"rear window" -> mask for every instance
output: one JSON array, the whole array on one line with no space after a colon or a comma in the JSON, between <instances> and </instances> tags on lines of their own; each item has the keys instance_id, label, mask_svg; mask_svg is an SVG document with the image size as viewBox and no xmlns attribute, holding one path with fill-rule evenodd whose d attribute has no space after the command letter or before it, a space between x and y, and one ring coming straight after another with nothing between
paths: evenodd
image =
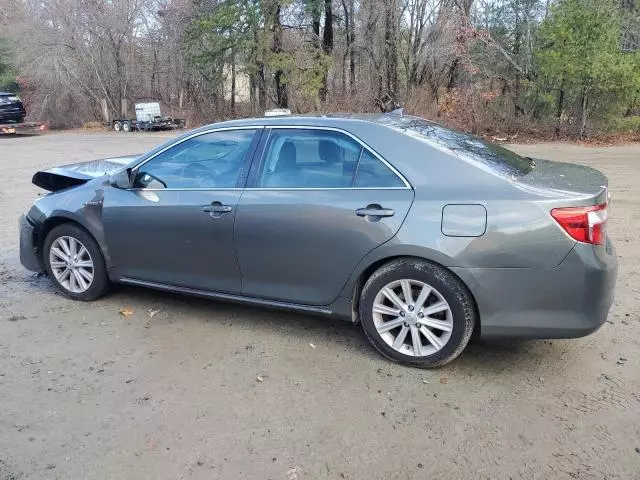
<instances>
[{"instance_id":1,"label":"rear window","mask_svg":"<svg viewBox=\"0 0 640 480\"><path fill-rule=\"evenodd\" d=\"M528 174L533 169L531 160L507 149L497 144L485 141L477 137L464 133L451 130L425 120L412 117L400 117L394 118L389 115L387 124L393 128L397 129L408 135L431 144L449 149L461 156L465 156L488 167L495 172L510 176L520 176Z\"/></svg>"}]
</instances>

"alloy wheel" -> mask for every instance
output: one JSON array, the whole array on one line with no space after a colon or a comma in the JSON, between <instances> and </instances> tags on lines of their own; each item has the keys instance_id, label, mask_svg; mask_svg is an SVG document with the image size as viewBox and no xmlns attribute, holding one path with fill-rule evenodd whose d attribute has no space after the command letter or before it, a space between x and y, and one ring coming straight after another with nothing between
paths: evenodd
<instances>
[{"instance_id":1,"label":"alloy wheel","mask_svg":"<svg viewBox=\"0 0 640 480\"><path fill-rule=\"evenodd\" d=\"M86 291L91 287L94 277L94 263L88 250L80 241L73 237L69 236L60 236L52 244L49 253L49 263L53 274L55 278L61 286L70 292L75 293L82 293Z\"/></svg>"},{"instance_id":2,"label":"alloy wheel","mask_svg":"<svg viewBox=\"0 0 640 480\"><path fill-rule=\"evenodd\" d=\"M431 355L442 349L450 339L453 328L453 318L451 308L441 293L431 286L423 282L409 279L400 279L392 282L383 287L375 297L372 314L375 327L378 333L385 343L398 352L409 356L422 357Z\"/></svg>"}]
</instances>

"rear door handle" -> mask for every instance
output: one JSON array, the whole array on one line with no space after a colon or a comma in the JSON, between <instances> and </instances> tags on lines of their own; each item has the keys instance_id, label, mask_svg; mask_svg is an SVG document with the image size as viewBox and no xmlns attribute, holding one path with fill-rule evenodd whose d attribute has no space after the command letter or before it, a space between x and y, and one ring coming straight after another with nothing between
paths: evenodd
<instances>
[{"instance_id":1,"label":"rear door handle","mask_svg":"<svg viewBox=\"0 0 640 480\"><path fill-rule=\"evenodd\" d=\"M208 213L212 217L219 217L223 215L221 214L227 213L232 211L232 207L227 205L223 205L220 201L213 201L210 205L206 205L201 208L203 212Z\"/></svg>"},{"instance_id":2,"label":"rear door handle","mask_svg":"<svg viewBox=\"0 0 640 480\"><path fill-rule=\"evenodd\" d=\"M359 208L354 211L357 216L364 217L370 216L373 217L392 217L396 212L392 209L383 208L378 205L369 205L364 208Z\"/></svg>"},{"instance_id":3,"label":"rear door handle","mask_svg":"<svg viewBox=\"0 0 640 480\"><path fill-rule=\"evenodd\" d=\"M206 206L202 207L202 211L204 212L211 213L227 213L231 211L233 209L229 206L225 205L221 205L219 206Z\"/></svg>"}]
</instances>

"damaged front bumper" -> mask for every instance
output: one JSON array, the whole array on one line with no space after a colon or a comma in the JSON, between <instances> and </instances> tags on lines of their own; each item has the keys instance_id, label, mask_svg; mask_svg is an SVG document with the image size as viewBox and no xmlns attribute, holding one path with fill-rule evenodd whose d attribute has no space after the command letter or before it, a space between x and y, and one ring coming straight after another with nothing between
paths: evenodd
<instances>
[{"instance_id":1,"label":"damaged front bumper","mask_svg":"<svg viewBox=\"0 0 640 480\"><path fill-rule=\"evenodd\" d=\"M19 220L20 224L20 260L22 265L27 269L36 272L43 272L44 270L40 260L37 248L37 232L36 228L25 215L22 215Z\"/></svg>"}]
</instances>

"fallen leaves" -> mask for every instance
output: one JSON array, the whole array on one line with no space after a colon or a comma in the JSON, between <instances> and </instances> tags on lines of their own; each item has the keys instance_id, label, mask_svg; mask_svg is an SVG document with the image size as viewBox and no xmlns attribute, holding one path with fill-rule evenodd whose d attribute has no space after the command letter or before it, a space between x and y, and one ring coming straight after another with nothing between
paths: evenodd
<instances>
[{"instance_id":1,"label":"fallen leaves","mask_svg":"<svg viewBox=\"0 0 640 480\"><path fill-rule=\"evenodd\" d=\"M440 378L440 383L443 384L447 384L448 382L448 381L447 377L443 377L445 376L441 377Z\"/></svg>"},{"instance_id":2,"label":"fallen leaves","mask_svg":"<svg viewBox=\"0 0 640 480\"><path fill-rule=\"evenodd\" d=\"M134 311L129 307L125 306L119 310L119 314L125 317L129 317L133 315L134 313Z\"/></svg>"},{"instance_id":3,"label":"fallen leaves","mask_svg":"<svg viewBox=\"0 0 640 480\"><path fill-rule=\"evenodd\" d=\"M155 310L151 309L148 309L148 314L150 318L153 318L156 314L160 313L161 310L159 309Z\"/></svg>"}]
</instances>

